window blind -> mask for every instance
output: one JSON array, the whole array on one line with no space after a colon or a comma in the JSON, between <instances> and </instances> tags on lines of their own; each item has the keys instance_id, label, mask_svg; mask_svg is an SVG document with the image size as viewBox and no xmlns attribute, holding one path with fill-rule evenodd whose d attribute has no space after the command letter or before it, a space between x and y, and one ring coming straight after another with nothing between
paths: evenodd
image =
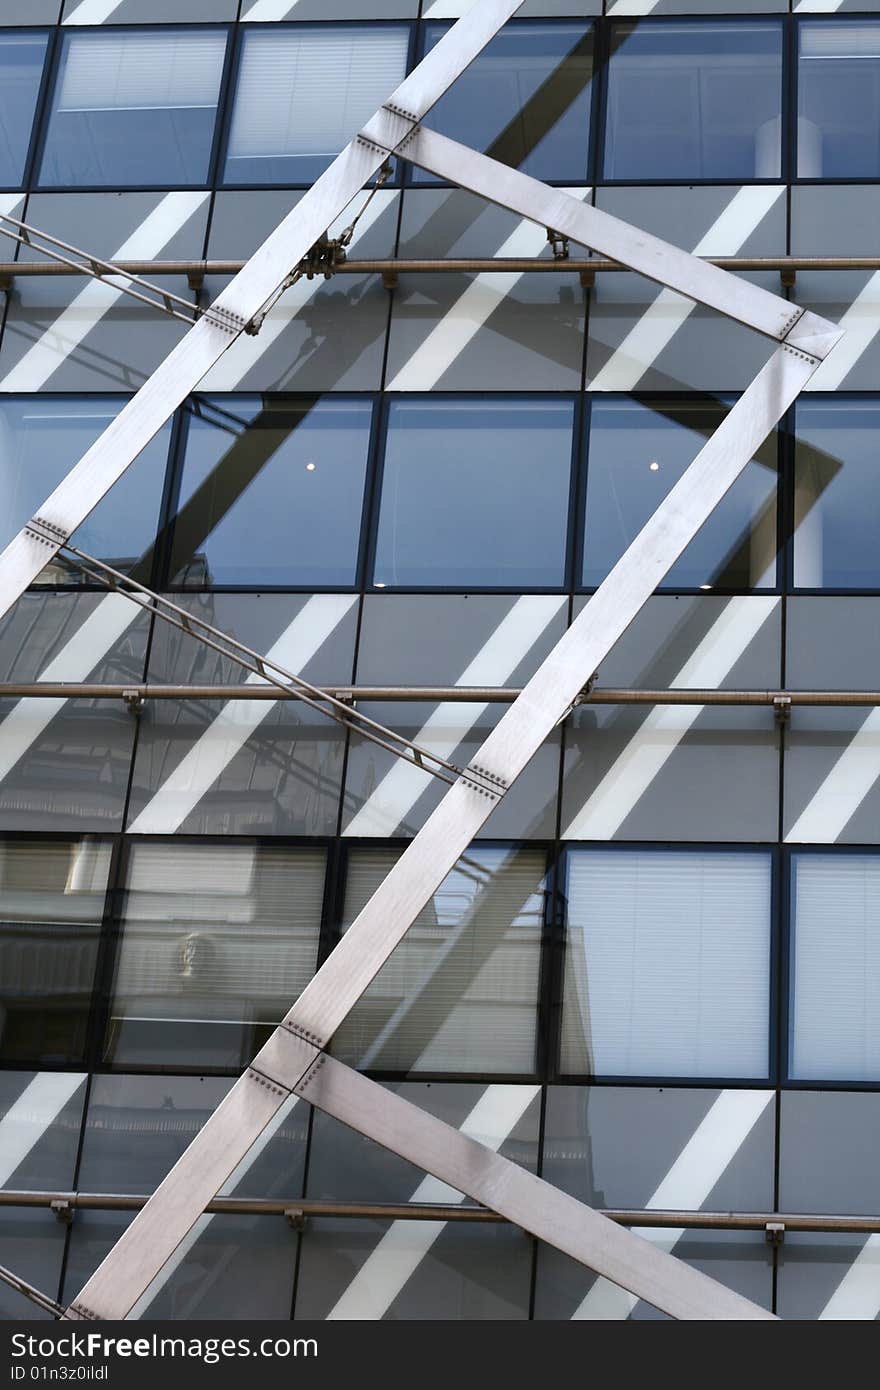
<instances>
[{"instance_id":1,"label":"window blind","mask_svg":"<svg viewBox=\"0 0 880 1390\"><path fill-rule=\"evenodd\" d=\"M140 109L215 107L218 102L226 39L225 34L217 31L197 32L182 32L107 34L80 34L68 36L56 109L64 113Z\"/></svg>"},{"instance_id":2,"label":"window blind","mask_svg":"<svg viewBox=\"0 0 880 1390\"><path fill-rule=\"evenodd\" d=\"M341 29L270 33L250 33L246 35L236 93L229 144L229 159L338 153L402 80L406 65L408 37L406 29Z\"/></svg>"},{"instance_id":3,"label":"window blind","mask_svg":"<svg viewBox=\"0 0 880 1390\"><path fill-rule=\"evenodd\" d=\"M568 916L563 1013L562 1069L567 1072L613 1075L716 1077L760 1076L767 1072L770 944L770 859L765 854L570 851L568 862Z\"/></svg>"}]
</instances>

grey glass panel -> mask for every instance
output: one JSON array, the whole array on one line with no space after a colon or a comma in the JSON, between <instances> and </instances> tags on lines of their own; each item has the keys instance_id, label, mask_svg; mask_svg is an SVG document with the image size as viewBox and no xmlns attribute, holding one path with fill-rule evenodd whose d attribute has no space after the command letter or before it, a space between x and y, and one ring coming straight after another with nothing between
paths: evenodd
<instances>
[{"instance_id":1,"label":"grey glass panel","mask_svg":"<svg viewBox=\"0 0 880 1390\"><path fill-rule=\"evenodd\" d=\"M583 585L598 586L724 418L727 409L718 402L641 402L619 397L594 397L591 414L584 535ZM776 437L771 435L667 575L662 588L738 589L774 587L776 579L777 526L776 521Z\"/></svg>"},{"instance_id":2,"label":"grey glass panel","mask_svg":"<svg viewBox=\"0 0 880 1390\"><path fill-rule=\"evenodd\" d=\"M41 841L9 840L0 844L0 939L2 994L0 1017L0 1052L6 1060L32 1058L51 1063L74 1061L83 1054L110 861L110 846L94 838L74 841Z\"/></svg>"},{"instance_id":3,"label":"grey glass panel","mask_svg":"<svg viewBox=\"0 0 880 1390\"><path fill-rule=\"evenodd\" d=\"M0 1187L16 1190L67 1190L73 1186L81 1125L86 1077L74 1072L9 1072L0 1073Z\"/></svg>"},{"instance_id":4,"label":"grey glass panel","mask_svg":"<svg viewBox=\"0 0 880 1390\"><path fill-rule=\"evenodd\" d=\"M57 1298L66 1234L65 1228L49 1209L5 1208L3 1214L2 1263L14 1273L51 1298ZM51 1315L4 1283L0 1283L0 1321L22 1322L49 1319Z\"/></svg>"},{"instance_id":5,"label":"grey glass panel","mask_svg":"<svg viewBox=\"0 0 880 1390\"><path fill-rule=\"evenodd\" d=\"M316 27L296 26L287 29L267 28L244 31L225 168L225 182L262 184L311 183L400 83L405 73L409 42L409 27L388 25Z\"/></svg>"},{"instance_id":6,"label":"grey glass panel","mask_svg":"<svg viewBox=\"0 0 880 1390\"><path fill-rule=\"evenodd\" d=\"M33 396L0 400L0 544L5 545L38 510L41 504L115 417L123 402L117 399L97 397L78 399ZM155 537L164 482L164 467L171 427L167 424L139 456L136 462L75 533L75 545L125 571L151 546ZM56 585L81 582L81 575L59 556L43 571L40 582Z\"/></svg>"},{"instance_id":7,"label":"grey glass panel","mask_svg":"<svg viewBox=\"0 0 880 1390\"><path fill-rule=\"evenodd\" d=\"M593 39L591 26L568 23L540 24L512 24L496 35L430 113L431 128L543 180L577 183L586 178L589 141ZM435 24L426 25L425 48L428 52L450 26ZM428 176L416 174L416 182Z\"/></svg>"},{"instance_id":8,"label":"grey glass panel","mask_svg":"<svg viewBox=\"0 0 880 1390\"><path fill-rule=\"evenodd\" d=\"M450 1072L528 1073L534 1069L545 860L543 852L472 849L446 878L336 1035L332 1051L348 1063L373 1069ZM344 911L344 928L351 923L398 858L398 850L350 852Z\"/></svg>"},{"instance_id":9,"label":"grey glass panel","mask_svg":"<svg viewBox=\"0 0 880 1390\"><path fill-rule=\"evenodd\" d=\"M754 853L570 850L567 865L568 923L562 1023L562 1071L604 1075L724 1077L764 1076L768 1067L771 876L770 856Z\"/></svg>"},{"instance_id":10,"label":"grey glass panel","mask_svg":"<svg viewBox=\"0 0 880 1390\"><path fill-rule=\"evenodd\" d=\"M807 20L800 25L798 75L798 145L797 176L819 178L880 177L880 25L874 20L842 20L836 17L833 21Z\"/></svg>"},{"instance_id":11,"label":"grey glass panel","mask_svg":"<svg viewBox=\"0 0 880 1390\"><path fill-rule=\"evenodd\" d=\"M605 177L616 179L746 179L779 177L780 170L781 126L781 25L750 21L670 23L643 21L612 25L608 83L604 169Z\"/></svg>"},{"instance_id":12,"label":"grey glass panel","mask_svg":"<svg viewBox=\"0 0 880 1390\"><path fill-rule=\"evenodd\" d=\"M392 401L385 453L373 584L379 587L415 585L551 587L564 581L573 415L573 404L567 400Z\"/></svg>"},{"instance_id":13,"label":"grey glass panel","mask_svg":"<svg viewBox=\"0 0 880 1390\"><path fill-rule=\"evenodd\" d=\"M791 1073L794 1078L857 1081L877 1080L880 1072L880 857L872 855L797 854L792 861Z\"/></svg>"},{"instance_id":14,"label":"grey glass panel","mask_svg":"<svg viewBox=\"0 0 880 1390\"><path fill-rule=\"evenodd\" d=\"M45 33L0 33L0 185L14 187L21 183L30 141L33 118L41 80L47 42Z\"/></svg>"},{"instance_id":15,"label":"grey glass panel","mask_svg":"<svg viewBox=\"0 0 880 1390\"><path fill-rule=\"evenodd\" d=\"M264 1030L278 1022L312 975L316 960L324 881L325 852L236 844L141 843L132 848L106 1053L118 1063L175 1062L192 1068L202 1065L240 1066L249 1059Z\"/></svg>"},{"instance_id":16,"label":"grey glass panel","mask_svg":"<svg viewBox=\"0 0 880 1390\"><path fill-rule=\"evenodd\" d=\"M853 1233L818 1233L786 1232L785 1240L778 1253L777 1296L777 1313L782 1319L805 1320L874 1320L880 1313L880 1286L877 1236Z\"/></svg>"},{"instance_id":17,"label":"grey glass panel","mask_svg":"<svg viewBox=\"0 0 880 1390\"><path fill-rule=\"evenodd\" d=\"M222 585L330 586L351 584L355 581L372 413L370 401L330 399L286 403L234 395L200 403L189 424L171 565L174 582L200 588Z\"/></svg>"},{"instance_id":18,"label":"grey glass panel","mask_svg":"<svg viewBox=\"0 0 880 1390\"><path fill-rule=\"evenodd\" d=\"M855 588L880 586L880 476L877 469L877 450L880 439L880 400L838 397L808 400L798 404L795 469L794 538L794 584L799 587Z\"/></svg>"},{"instance_id":19,"label":"grey glass panel","mask_svg":"<svg viewBox=\"0 0 880 1390\"><path fill-rule=\"evenodd\" d=\"M198 30L100 31L65 34L39 179L41 186L122 186L158 184L171 187L205 183L208 172L226 43L225 31L204 28Z\"/></svg>"},{"instance_id":20,"label":"grey glass panel","mask_svg":"<svg viewBox=\"0 0 880 1390\"><path fill-rule=\"evenodd\" d=\"M880 1135L880 1095L858 1092L784 1090L781 1097L779 1172L779 1207L784 1211L863 1215L875 1213L880 1205L880 1180L876 1160Z\"/></svg>"}]
</instances>

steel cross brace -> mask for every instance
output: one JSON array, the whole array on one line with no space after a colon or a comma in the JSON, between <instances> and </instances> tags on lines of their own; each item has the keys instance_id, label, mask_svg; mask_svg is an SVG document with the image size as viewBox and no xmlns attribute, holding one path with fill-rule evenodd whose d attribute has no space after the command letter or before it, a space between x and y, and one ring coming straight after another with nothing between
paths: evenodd
<instances>
[{"instance_id":1,"label":"steel cross brace","mask_svg":"<svg viewBox=\"0 0 880 1390\"><path fill-rule=\"evenodd\" d=\"M498 795L464 776L456 782L269 1040L64 1315L72 1319L122 1318L129 1313L280 1106L294 1092L677 1318L768 1318L770 1314L329 1057L323 1049L434 892L555 725L576 704L584 685L841 335L833 324L419 125L422 117L517 8L522 0L479 0L398 89L262 246L216 301L228 328L212 313L195 325L0 557L0 614L21 594L233 340L250 325L333 220L393 152L754 328L779 346L485 742L469 772Z\"/></svg>"}]
</instances>

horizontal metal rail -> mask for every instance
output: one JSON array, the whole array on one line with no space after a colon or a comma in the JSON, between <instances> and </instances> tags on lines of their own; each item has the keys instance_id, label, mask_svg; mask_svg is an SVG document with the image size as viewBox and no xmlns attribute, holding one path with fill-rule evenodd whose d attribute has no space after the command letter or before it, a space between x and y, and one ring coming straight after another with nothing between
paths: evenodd
<instances>
[{"instance_id":1,"label":"horizontal metal rail","mask_svg":"<svg viewBox=\"0 0 880 1390\"><path fill-rule=\"evenodd\" d=\"M294 1197L278 1199L217 1197L208 1204L205 1211L217 1214L256 1215L276 1215L288 1217L328 1217L373 1220L416 1220L495 1224L507 1224L506 1218L484 1207L462 1204L336 1202ZM601 1214L617 1223L632 1227L734 1230L777 1230L823 1233L880 1233L880 1216L761 1212L748 1212L613 1208L601 1210ZM147 1195L0 1190L0 1207L49 1208L65 1220L73 1210L139 1211L147 1202Z\"/></svg>"},{"instance_id":2,"label":"horizontal metal rail","mask_svg":"<svg viewBox=\"0 0 880 1390\"><path fill-rule=\"evenodd\" d=\"M630 272L628 267L608 258L542 258L473 257L469 258L352 258L338 262L333 268L332 274L379 275L452 273L572 273L593 274ZM880 257L733 257L699 258L716 267L736 272L865 271L880 270ZM247 262L240 260L207 259L181 259L177 260L123 260L102 263L102 274L114 273L126 275L185 276L195 283L209 276L229 276L237 274ZM0 288L15 279L48 276L93 275L91 266L51 262L13 262L0 262Z\"/></svg>"},{"instance_id":3,"label":"horizontal metal rail","mask_svg":"<svg viewBox=\"0 0 880 1390\"><path fill-rule=\"evenodd\" d=\"M654 705L781 706L880 707L880 691L841 690L643 689L596 687L582 696L579 705ZM40 698L97 699L122 699L131 701L192 699L202 701L304 699L296 688L254 684L216 684L208 685L113 683L39 682L0 682L0 699ZM519 687L417 686L326 686L314 698L318 704L323 698L340 702L425 702L511 704L519 697Z\"/></svg>"}]
</instances>

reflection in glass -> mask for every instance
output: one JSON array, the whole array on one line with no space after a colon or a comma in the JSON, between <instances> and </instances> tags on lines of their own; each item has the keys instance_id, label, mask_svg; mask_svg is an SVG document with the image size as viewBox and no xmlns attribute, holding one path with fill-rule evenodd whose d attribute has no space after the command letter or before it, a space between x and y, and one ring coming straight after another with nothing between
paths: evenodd
<instances>
[{"instance_id":1,"label":"reflection in glass","mask_svg":"<svg viewBox=\"0 0 880 1390\"><path fill-rule=\"evenodd\" d=\"M384 461L374 579L376 585L516 586L558 586L564 582L572 438L573 404L565 400L392 400Z\"/></svg>"},{"instance_id":2,"label":"reflection in glass","mask_svg":"<svg viewBox=\"0 0 880 1390\"><path fill-rule=\"evenodd\" d=\"M433 896L335 1036L333 1052L352 1065L379 1070L524 1073L534 1071L539 963L543 919L545 858L543 852L484 848L469 850ZM353 851L349 856L344 913L344 930L353 921L399 857L398 851Z\"/></svg>"},{"instance_id":3,"label":"reflection in glass","mask_svg":"<svg viewBox=\"0 0 880 1390\"><path fill-rule=\"evenodd\" d=\"M116 416L124 402L110 398L55 398L35 395L21 398L7 397L0 400L0 546L5 546L29 519L39 512L40 506ZM72 537L79 548L125 571L153 545L158 523L170 433L170 423L160 431ZM81 576L61 559L56 558L43 572L39 582L53 584L79 584Z\"/></svg>"},{"instance_id":4,"label":"reflection in glass","mask_svg":"<svg viewBox=\"0 0 880 1390\"><path fill-rule=\"evenodd\" d=\"M595 396L592 403L587 477L582 584L591 587L599 585L722 421L729 407L718 401L638 401L626 398ZM775 436L769 437L666 576L662 587L739 589L774 587L776 578L777 527L776 514L777 471Z\"/></svg>"},{"instance_id":5,"label":"reflection in glass","mask_svg":"<svg viewBox=\"0 0 880 1390\"><path fill-rule=\"evenodd\" d=\"M235 95L224 176L226 183L284 184L311 183L393 92L405 76L409 41L408 27L387 25L314 27L299 24L291 28L245 30Z\"/></svg>"},{"instance_id":6,"label":"reflection in glass","mask_svg":"<svg viewBox=\"0 0 880 1390\"><path fill-rule=\"evenodd\" d=\"M79 1060L83 1054L110 863L110 844L86 837L80 840L29 841L22 839L0 841L0 1053L4 1060L61 1063Z\"/></svg>"},{"instance_id":7,"label":"reflection in glass","mask_svg":"<svg viewBox=\"0 0 880 1390\"><path fill-rule=\"evenodd\" d=\"M511 24L494 37L431 111L431 128L542 180L577 183L586 180L589 143L593 40L592 29L582 24ZM450 26L434 24L426 26L426 51L430 50ZM416 181L431 177L417 172Z\"/></svg>"},{"instance_id":8,"label":"reflection in glass","mask_svg":"<svg viewBox=\"0 0 880 1390\"><path fill-rule=\"evenodd\" d=\"M796 405L794 584L798 587L858 588L880 586L880 474L877 467L877 453L880 442L880 400L838 397L807 400Z\"/></svg>"},{"instance_id":9,"label":"reflection in glass","mask_svg":"<svg viewBox=\"0 0 880 1390\"><path fill-rule=\"evenodd\" d=\"M874 20L835 18L833 22L811 21L799 25L797 176L812 178L880 178L880 23Z\"/></svg>"},{"instance_id":10,"label":"reflection in glass","mask_svg":"<svg viewBox=\"0 0 880 1390\"><path fill-rule=\"evenodd\" d=\"M131 852L109 1032L105 1050L116 1062L241 1066L253 1053L256 1031L277 1024L311 977L316 961L324 881L325 851L227 843L223 845L152 842L134 845Z\"/></svg>"},{"instance_id":11,"label":"reflection in glass","mask_svg":"<svg viewBox=\"0 0 880 1390\"><path fill-rule=\"evenodd\" d=\"M880 1080L880 858L876 855L796 854L792 860L791 1037L790 1074L797 1079L867 1082Z\"/></svg>"},{"instance_id":12,"label":"reflection in glass","mask_svg":"<svg viewBox=\"0 0 880 1390\"><path fill-rule=\"evenodd\" d=\"M196 30L92 31L65 35L39 180L42 186L181 186L205 183L208 173L227 37L222 30L204 28Z\"/></svg>"},{"instance_id":13,"label":"reflection in glass","mask_svg":"<svg viewBox=\"0 0 880 1390\"><path fill-rule=\"evenodd\" d=\"M372 413L369 400L338 398L286 402L249 396L200 403L190 419L170 570L174 583L198 588L216 585L317 586L351 585L355 581Z\"/></svg>"},{"instance_id":14,"label":"reflection in glass","mask_svg":"<svg viewBox=\"0 0 880 1390\"><path fill-rule=\"evenodd\" d=\"M562 1027L562 1071L602 1076L755 1077L766 1075L768 1066L771 874L769 854L748 853L570 850L567 869L568 918Z\"/></svg>"},{"instance_id":15,"label":"reflection in glass","mask_svg":"<svg viewBox=\"0 0 880 1390\"><path fill-rule=\"evenodd\" d=\"M607 101L604 176L611 179L730 179L779 178L781 167L781 25L776 22L736 20L722 23L711 21L618 23L612 26Z\"/></svg>"},{"instance_id":16,"label":"reflection in glass","mask_svg":"<svg viewBox=\"0 0 880 1390\"><path fill-rule=\"evenodd\" d=\"M21 184L30 141L32 124L40 85L47 42L46 34L7 32L0 34L0 186L15 187Z\"/></svg>"}]
</instances>

